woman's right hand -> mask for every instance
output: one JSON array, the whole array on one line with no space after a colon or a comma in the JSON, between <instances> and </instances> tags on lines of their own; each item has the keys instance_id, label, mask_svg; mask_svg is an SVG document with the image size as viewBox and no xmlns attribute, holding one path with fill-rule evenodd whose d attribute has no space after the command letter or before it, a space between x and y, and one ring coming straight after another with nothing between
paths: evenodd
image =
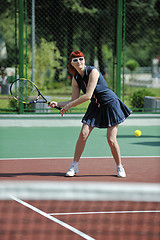
<instances>
[{"instance_id":1,"label":"woman's right hand","mask_svg":"<svg viewBox=\"0 0 160 240\"><path fill-rule=\"evenodd\" d=\"M56 105L57 107L57 102L53 101L49 103L51 104L49 105L51 108L55 108Z\"/></svg>"}]
</instances>

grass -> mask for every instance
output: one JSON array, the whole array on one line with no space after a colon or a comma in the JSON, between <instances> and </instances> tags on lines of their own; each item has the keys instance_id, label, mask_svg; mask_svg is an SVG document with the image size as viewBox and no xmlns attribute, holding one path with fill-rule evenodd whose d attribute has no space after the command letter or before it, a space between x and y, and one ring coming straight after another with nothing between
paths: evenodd
<instances>
[{"instance_id":1,"label":"grass","mask_svg":"<svg viewBox=\"0 0 160 240\"><path fill-rule=\"evenodd\" d=\"M67 101L71 99L72 90L71 86L65 86L63 87L51 90L43 90L42 92L44 96L53 96L52 99L53 101L53 99L58 102L63 101ZM11 102L14 103L14 101L11 96L4 95L0 95L0 113L12 112L14 112L10 110L13 108L13 104L11 107ZM130 108L132 108L130 101L130 96L135 92L139 90L143 90L145 88L139 87L134 87L125 85L124 103ZM71 112L78 113L84 113L87 107L88 107L89 101L86 102L71 109ZM158 97L160 96L159 93L159 89L147 88L147 90L149 90L153 96ZM56 113L60 111L53 109L52 110L51 108L51 113ZM16 100L15 102L15 109L16 107Z\"/></svg>"},{"instance_id":2,"label":"grass","mask_svg":"<svg viewBox=\"0 0 160 240\"><path fill-rule=\"evenodd\" d=\"M15 112L17 104L17 101L6 95L0 95L0 113L4 113ZM71 109L70 112L75 113L84 113L87 107L88 107L89 101L86 102L81 104L76 107ZM56 94L52 93L54 97L52 97L52 100L54 100L58 102L65 101L67 101L71 99L71 98L68 94L66 95L61 95L57 92ZM51 109L51 113L59 113L59 110L53 109ZM50 96L51 94L50 95L45 92L44 96ZM30 108L29 112L31 110Z\"/></svg>"}]
</instances>

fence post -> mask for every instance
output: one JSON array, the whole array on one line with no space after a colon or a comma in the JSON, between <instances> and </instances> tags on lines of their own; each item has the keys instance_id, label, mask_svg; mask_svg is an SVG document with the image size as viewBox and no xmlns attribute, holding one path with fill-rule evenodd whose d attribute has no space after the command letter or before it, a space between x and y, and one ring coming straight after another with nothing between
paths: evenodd
<instances>
[{"instance_id":1,"label":"fence post","mask_svg":"<svg viewBox=\"0 0 160 240\"><path fill-rule=\"evenodd\" d=\"M122 13L123 11L122 19L123 17L122 30L123 28L122 35L122 57L123 55L122 59L123 73L123 83L122 98L123 103L124 101L125 85L125 31L126 15L126 0L123 0L123 9Z\"/></svg>"},{"instance_id":2,"label":"fence post","mask_svg":"<svg viewBox=\"0 0 160 240\"><path fill-rule=\"evenodd\" d=\"M32 81L35 82L35 0L32 0Z\"/></svg>"},{"instance_id":3,"label":"fence post","mask_svg":"<svg viewBox=\"0 0 160 240\"><path fill-rule=\"evenodd\" d=\"M19 0L19 77L22 78L24 77L24 0ZM19 112L21 115L24 111L24 105L23 103L19 103Z\"/></svg>"},{"instance_id":4,"label":"fence post","mask_svg":"<svg viewBox=\"0 0 160 240\"><path fill-rule=\"evenodd\" d=\"M116 44L117 49L116 50L117 59L117 63L116 80L116 93L119 98L121 98L121 60L122 44L122 9L123 3L122 5L123 0L117 0L117 33L116 38L117 46Z\"/></svg>"}]
</instances>

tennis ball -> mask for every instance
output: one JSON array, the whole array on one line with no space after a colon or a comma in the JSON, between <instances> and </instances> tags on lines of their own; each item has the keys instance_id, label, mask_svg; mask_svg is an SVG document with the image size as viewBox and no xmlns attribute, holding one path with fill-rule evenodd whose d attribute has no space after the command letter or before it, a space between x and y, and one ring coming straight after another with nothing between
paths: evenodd
<instances>
[{"instance_id":1,"label":"tennis ball","mask_svg":"<svg viewBox=\"0 0 160 240\"><path fill-rule=\"evenodd\" d=\"M134 133L134 134L136 137L140 137L141 135L141 131L140 130L136 130Z\"/></svg>"}]
</instances>

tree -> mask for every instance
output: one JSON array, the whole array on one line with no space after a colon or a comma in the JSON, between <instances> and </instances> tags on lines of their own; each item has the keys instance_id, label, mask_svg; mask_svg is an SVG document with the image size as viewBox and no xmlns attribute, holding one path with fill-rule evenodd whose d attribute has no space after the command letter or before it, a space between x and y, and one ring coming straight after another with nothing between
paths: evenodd
<instances>
[{"instance_id":1,"label":"tree","mask_svg":"<svg viewBox=\"0 0 160 240\"><path fill-rule=\"evenodd\" d=\"M126 39L126 58L129 50L130 53L129 58L133 58L138 61L141 66L150 66L152 58L154 58L157 54L160 55L159 46L160 30L159 26L160 24L160 20L158 11L157 6L159 6L158 3L159 0L147 0L149 1L141 0L128 0L126 3L126 35L125 33Z\"/></svg>"},{"instance_id":2,"label":"tree","mask_svg":"<svg viewBox=\"0 0 160 240\"><path fill-rule=\"evenodd\" d=\"M1 60L1 65L10 67L14 65L15 63L16 56L15 55L16 51L15 50L15 18L14 20L15 14L14 5L10 4L11 1L7 0L9 1L1 1L1 6L0 25L0 30L1 36L5 44L7 51L7 58Z\"/></svg>"},{"instance_id":3,"label":"tree","mask_svg":"<svg viewBox=\"0 0 160 240\"><path fill-rule=\"evenodd\" d=\"M67 73L68 57L72 50L81 50L86 55L87 64L93 65L96 58L98 61L100 70L103 74L105 73L106 65L111 65L106 62L106 54L103 50L105 45L111 52L113 48L115 40L115 27L116 11L115 7L117 0L76 0L56 0L52 1L48 0L35 0L36 18L36 25L35 29L36 37L36 46L40 47L42 39L45 39L47 43L54 43L56 47L57 47L61 57L58 61L62 68L55 68L55 77L56 81L59 81L63 68ZM160 55L159 48L160 31L159 26L160 19L159 0L126 0L126 60L133 59L139 62L140 66L150 65L151 59L156 55ZM0 30L6 45L8 57L6 62L2 63L7 66L13 64L17 55L15 52L15 33L14 29L15 23L15 0L0 0L1 7ZM31 0L27 0L28 25L28 29L31 29L32 17ZM31 46L31 33L28 31L28 46Z\"/></svg>"}]
</instances>

